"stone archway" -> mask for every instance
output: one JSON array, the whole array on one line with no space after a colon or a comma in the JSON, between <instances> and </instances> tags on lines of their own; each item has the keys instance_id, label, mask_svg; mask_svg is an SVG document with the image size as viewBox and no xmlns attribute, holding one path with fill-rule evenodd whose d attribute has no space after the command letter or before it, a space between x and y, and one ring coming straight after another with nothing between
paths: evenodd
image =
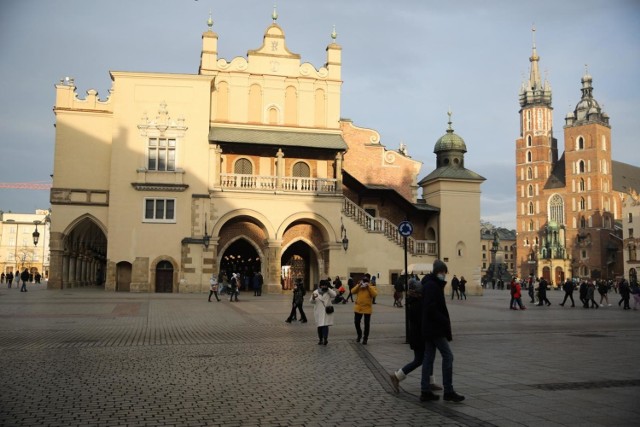
<instances>
[{"instance_id":1,"label":"stone archway","mask_svg":"<svg viewBox=\"0 0 640 427\"><path fill-rule=\"evenodd\" d=\"M160 293L169 293L173 292L174 283L173 282L174 269L172 263L169 261L164 260L159 262L156 266L155 273L155 292Z\"/></svg>"},{"instance_id":2,"label":"stone archway","mask_svg":"<svg viewBox=\"0 0 640 427\"><path fill-rule=\"evenodd\" d=\"M241 237L229 244L223 251L220 258L220 271L223 275L223 280L230 280L232 273L240 274L240 281L239 285L244 292L251 289L251 280L257 272L261 272L262 262L260 255L254 246L248 239Z\"/></svg>"},{"instance_id":3,"label":"stone archway","mask_svg":"<svg viewBox=\"0 0 640 427\"><path fill-rule=\"evenodd\" d=\"M91 285L103 286L106 268L107 240L105 229L93 216L85 215L75 220L59 238L52 235L51 248L57 247L61 249L51 250L51 274L48 287L58 289Z\"/></svg>"},{"instance_id":4,"label":"stone archway","mask_svg":"<svg viewBox=\"0 0 640 427\"><path fill-rule=\"evenodd\" d=\"M292 289L294 280L298 278L302 278L306 290L314 289L314 285L318 283L321 278L318 266L319 264L316 252L309 242L302 240L298 240L287 247L283 252L281 258L281 275L282 279L281 283L283 290Z\"/></svg>"}]
</instances>

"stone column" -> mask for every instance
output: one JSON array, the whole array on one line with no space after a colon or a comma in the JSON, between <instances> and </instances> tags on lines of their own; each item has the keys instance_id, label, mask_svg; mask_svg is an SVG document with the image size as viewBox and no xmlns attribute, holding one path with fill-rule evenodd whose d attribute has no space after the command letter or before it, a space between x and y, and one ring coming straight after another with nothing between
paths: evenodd
<instances>
[{"instance_id":1,"label":"stone column","mask_svg":"<svg viewBox=\"0 0 640 427\"><path fill-rule=\"evenodd\" d=\"M334 177L336 180L336 187L335 192L341 194L342 194L342 171L343 153L338 153L336 154L335 165L335 172L336 176Z\"/></svg>"},{"instance_id":2,"label":"stone column","mask_svg":"<svg viewBox=\"0 0 640 427\"><path fill-rule=\"evenodd\" d=\"M265 280L265 288L267 293L279 293L282 291L281 280L281 258L282 250L281 252L282 240L268 239L266 247L266 259L262 265L262 273Z\"/></svg>"},{"instance_id":3,"label":"stone column","mask_svg":"<svg viewBox=\"0 0 640 427\"><path fill-rule=\"evenodd\" d=\"M282 178L284 175L284 154L281 149L278 149L278 152L276 154L276 189L281 191L282 187Z\"/></svg>"},{"instance_id":4,"label":"stone column","mask_svg":"<svg viewBox=\"0 0 640 427\"><path fill-rule=\"evenodd\" d=\"M76 286L76 254L74 253L70 253L68 257L69 261L69 265L68 274L69 275L68 286L72 288Z\"/></svg>"},{"instance_id":5,"label":"stone column","mask_svg":"<svg viewBox=\"0 0 640 427\"><path fill-rule=\"evenodd\" d=\"M61 233L51 231L49 244L50 246L50 265L49 278L47 284L47 289L62 289L64 281L64 262L65 258L63 241L64 237Z\"/></svg>"}]
</instances>

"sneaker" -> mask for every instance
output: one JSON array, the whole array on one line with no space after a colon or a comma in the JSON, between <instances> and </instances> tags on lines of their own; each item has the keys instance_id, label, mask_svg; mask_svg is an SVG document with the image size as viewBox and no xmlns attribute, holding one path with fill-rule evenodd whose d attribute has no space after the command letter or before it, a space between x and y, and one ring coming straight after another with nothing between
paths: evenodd
<instances>
[{"instance_id":1,"label":"sneaker","mask_svg":"<svg viewBox=\"0 0 640 427\"><path fill-rule=\"evenodd\" d=\"M362 345L367 345L368 340L366 339L368 338L364 338L362 341Z\"/></svg>"},{"instance_id":2,"label":"sneaker","mask_svg":"<svg viewBox=\"0 0 640 427\"><path fill-rule=\"evenodd\" d=\"M443 390L443 387L434 383L435 384L430 384L430 390L435 391L439 391Z\"/></svg>"},{"instance_id":3,"label":"sneaker","mask_svg":"<svg viewBox=\"0 0 640 427\"><path fill-rule=\"evenodd\" d=\"M431 391L422 391L420 397L420 401L424 402L427 401L434 401L439 400L440 396L435 394Z\"/></svg>"},{"instance_id":4,"label":"sneaker","mask_svg":"<svg viewBox=\"0 0 640 427\"><path fill-rule=\"evenodd\" d=\"M465 397L456 393L457 392L451 392L449 393L445 393L443 398L445 401L460 402L464 401Z\"/></svg>"},{"instance_id":5,"label":"sneaker","mask_svg":"<svg viewBox=\"0 0 640 427\"><path fill-rule=\"evenodd\" d=\"M390 376L391 383L393 388L396 393L399 393L399 381L394 372Z\"/></svg>"}]
</instances>

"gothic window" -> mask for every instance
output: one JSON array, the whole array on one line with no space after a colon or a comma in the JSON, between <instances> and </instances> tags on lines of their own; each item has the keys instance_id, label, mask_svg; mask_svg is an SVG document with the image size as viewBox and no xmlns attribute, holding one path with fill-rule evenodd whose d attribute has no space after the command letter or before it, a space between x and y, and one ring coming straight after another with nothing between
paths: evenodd
<instances>
[{"instance_id":1,"label":"gothic window","mask_svg":"<svg viewBox=\"0 0 640 427\"><path fill-rule=\"evenodd\" d=\"M578 173L585 173L585 162L582 160L581 159L578 163Z\"/></svg>"},{"instance_id":2,"label":"gothic window","mask_svg":"<svg viewBox=\"0 0 640 427\"><path fill-rule=\"evenodd\" d=\"M528 210L530 215L533 215L534 213L534 207L533 202L529 202L529 206Z\"/></svg>"},{"instance_id":3,"label":"gothic window","mask_svg":"<svg viewBox=\"0 0 640 427\"><path fill-rule=\"evenodd\" d=\"M564 224L564 204L563 200L561 196L556 193L551 199L549 203L549 220L561 225Z\"/></svg>"},{"instance_id":4,"label":"gothic window","mask_svg":"<svg viewBox=\"0 0 640 427\"><path fill-rule=\"evenodd\" d=\"M583 178L581 178L579 184L579 190L580 192L584 192L585 190L585 182Z\"/></svg>"},{"instance_id":5,"label":"gothic window","mask_svg":"<svg viewBox=\"0 0 640 427\"><path fill-rule=\"evenodd\" d=\"M241 158L236 161L234 165L234 173L237 174L249 174L249 175L253 173L253 169L250 160L245 158Z\"/></svg>"},{"instance_id":6,"label":"gothic window","mask_svg":"<svg viewBox=\"0 0 640 427\"><path fill-rule=\"evenodd\" d=\"M533 221L532 219L529 223L529 231L533 231L534 230L534 226Z\"/></svg>"},{"instance_id":7,"label":"gothic window","mask_svg":"<svg viewBox=\"0 0 640 427\"><path fill-rule=\"evenodd\" d=\"M300 161L301 162L296 162L293 167L292 174L292 176L297 177L310 177L310 170L309 166L305 163Z\"/></svg>"},{"instance_id":8,"label":"gothic window","mask_svg":"<svg viewBox=\"0 0 640 427\"><path fill-rule=\"evenodd\" d=\"M579 150L584 150L584 139L583 137L579 137L577 141L577 145L576 149Z\"/></svg>"},{"instance_id":9,"label":"gothic window","mask_svg":"<svg viewBox=\"0 0 640 427\"><path fill-rule=\"evenodd\" d=\"M628 223L632 223L633 219L632 213L628 213Z\"/></svg>"},{"instance_id":10,"label":"gothic window","mask_svg":"<svg viewBox=\"0 0 640 427\"><path fill-rule=\"evenodd\" d=\"M528 196L531 197L533 196L533 187L534 186L530 185L528 187Z\"/></svg>"},{"instance_id":11,"label":"gothic window","mask_svg":"<svg viewBox=\"0 0 640 427\"><path fill-rule=\"evenodd\" d=\"M586 208L585 200L586 199L582 198L580 200L580 210L585 210Z\"/></svg>"},{"instance_id":12,"label":"gothic window","mask_svg":"<svg viewBox=\"0 0 640 427\"><path fill-rule=\"evenodd\" d=\"M532 155L531 151L527 151L527 163L531 163L532 161Z\"/></svg>"},{"instance_id":13,"label":"gothic window","mask_svg":"<svg viewBox=\"0 0 640 427\"><path fill-rule=\"evenodd\" d=\"M527 147L531 147L532 145L532 140L531 135L528 135L527 138Z\"/></svg>"},{"instance_id":14,"label":"gothic window","mask_svg":"<svg viewBox=\"0 0 640 427\"><path fill-rule=\"evenodd\" d=\"M584 216L583 215L580 219L580 228L586 228L586 221Z\"/></svg>"},{"instance_id":15,"label":"gothic window","mask_svg":"<svg viewBox=\"0 0 640 427\"><path fill-rule=\"evenodd\" d=\"M530 180L533 178L533 174L532 169L530 166L527 170L527 179Z\"/></svg>"}]
</instances>

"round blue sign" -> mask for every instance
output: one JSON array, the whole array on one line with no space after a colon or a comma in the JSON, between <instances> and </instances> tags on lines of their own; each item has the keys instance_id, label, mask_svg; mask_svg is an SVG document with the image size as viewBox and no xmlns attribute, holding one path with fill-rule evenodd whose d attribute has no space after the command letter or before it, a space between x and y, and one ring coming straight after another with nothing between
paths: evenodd
<instances>
[{"instance_id":1,"label":"round blue sign","mask_svg":"<svg viewBox=\"0 0 640 427\"><path fill-rule=\"evenodd\" d=\"M402 236L407 237L411 235L413 231L413 227L411 223L408 221L403 221L399 224L398 228L399 232Z\"/></svg>"}]
</instances>

